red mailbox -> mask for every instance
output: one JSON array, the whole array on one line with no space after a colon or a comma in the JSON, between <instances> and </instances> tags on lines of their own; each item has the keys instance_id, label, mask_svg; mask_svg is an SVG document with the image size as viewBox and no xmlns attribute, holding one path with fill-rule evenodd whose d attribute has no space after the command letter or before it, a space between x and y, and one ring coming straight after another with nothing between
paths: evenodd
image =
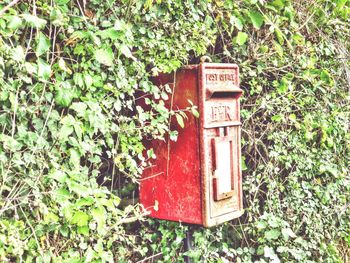
<instances>
[{"instance_id":1,"label":"red mailbox","mask_svg":"<svg viewBox=\"0 0 350 263\"><path fill-rule=\"evenodd\" d=\"M241 175L240 118L240 105L239 101L242 91L239 87L239 69L237 65L233 64L201 63L203 64L186 66L173 74L164 74L157 77L154 84L161 85L169 84L173 92L173 97L168 106L174 110L183 109L189 106L188 99L198 106L200 117L196 118L191 114L187 114L189 118L185 124L184 130L178 127L175 118L171 120L172 127L178 129L179 133L177 141L151 141L149 147L154 149L157 158L152 165L144 171L140 184L140 202L150 212L150 216L155 218L203 225L207 228L243 215Z\"/></svg>"}]
</instances>

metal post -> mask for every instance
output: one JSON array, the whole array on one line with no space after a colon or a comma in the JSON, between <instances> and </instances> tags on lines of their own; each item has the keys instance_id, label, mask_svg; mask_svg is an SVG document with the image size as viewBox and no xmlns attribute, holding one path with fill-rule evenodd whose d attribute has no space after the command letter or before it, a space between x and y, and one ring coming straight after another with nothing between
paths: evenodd
<instances>
[{"instance_id":1,"label":"metal post","mask_svg":"<svg viewBox=\"0 0 350 263\"><path fill-rule=\"evenodd\" d=\"M184 240L184 246L185 252L189 251L193 249L192 244L192 238L191 227L189 226L186 232L186 236ZM185 263L193 263L190 258L191 257L186 256L184 257Z\"/></svg>"}]
</instances>

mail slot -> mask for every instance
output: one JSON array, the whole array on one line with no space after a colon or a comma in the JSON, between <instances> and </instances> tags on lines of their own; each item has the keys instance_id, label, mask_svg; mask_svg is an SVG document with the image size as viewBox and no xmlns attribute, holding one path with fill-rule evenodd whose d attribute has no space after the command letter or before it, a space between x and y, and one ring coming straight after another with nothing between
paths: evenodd
<instances>
[{"instance_id":1,"label":"mail slot","mask_svg":"<svg viewBox=\"0 0 350 263\"><path fill-rule=\"evenodd\" d=\"M198 119L190 113L187 113L188 119L185 123L185 128L179 127L175 118L171 118L171 128L178 130L179 134L176 142L167 139L163 141L159 140L146 141L147 148L153 148L156 158L149 167L144 170L140 183L140 202L150 213L151 217L162 219L202 225L206 227L210 227L243 215L242 192L240 132L241 134L240 111L240 98L242 91L239 87L239 67L233 64L202 63L198 65L185 66L174 74L162 74L154 79L154 83L160 86L169 85L172 90L172 97L166 106L174 111L185 109L190 105L188 99L198 106L200 115Z\"/></svg>"}]
</instances>

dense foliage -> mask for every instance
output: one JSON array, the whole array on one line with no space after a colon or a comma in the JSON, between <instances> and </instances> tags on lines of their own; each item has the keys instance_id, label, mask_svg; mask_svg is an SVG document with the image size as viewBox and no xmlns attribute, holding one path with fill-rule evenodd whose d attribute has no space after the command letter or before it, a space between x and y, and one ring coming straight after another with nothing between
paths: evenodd
<instances>
[{"instance_id":1,"label":"dense foliage","mask_svg":"<svg viewBox=\"0 0 350 263\"><path fill-rule=\"evenodd\" d=\"M186 254L196 262L339 262L348 260L350 248L350 136L349 131L350 101L350 0L289 1L285 0L211 0L79 1L60 0L46 1L16 1L4 0L0 6L0 262L134 262L144 259L178 263ZM153 157L152 150L144 154L143 138L162 139L168 132L174 140L178 131L169 131L168 119L174 114L181 125L186 117L184 113L168 111L163 104L170 97L169 89L154 86L149 79L161 72L171 72L188 63L198 63L200 55L209 55L217 62L234 62L240 65L243 94L242 99L245 215L241 218L211 229L145 219L142 208L124 201L136 197L139 174ZM194 249L185 253L182 241L188 229L193 232ZM147 108L136 106L145 94L153 95L146 100ZM189 105L187 114L197 113L194 106Z\"/></svg>"}]
</instances>

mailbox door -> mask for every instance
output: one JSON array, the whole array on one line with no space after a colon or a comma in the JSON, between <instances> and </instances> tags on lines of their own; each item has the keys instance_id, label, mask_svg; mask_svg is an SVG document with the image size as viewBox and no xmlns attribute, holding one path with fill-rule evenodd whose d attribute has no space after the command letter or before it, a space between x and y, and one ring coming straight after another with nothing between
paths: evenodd
<instances>
[{"instance_id":1,"label":"mailbox door","mask_svg":"<svg viewBox=\"0 0 350 263\"><path fill-rule=\"evenodd\" d=\"M201 157L202 185L202 195L203 219L204 225L209 227L240 216L243 212L242 199L241 172L241 168L240 164L241 160L240 135L239 98L242 92L239 86L238 66L231 64L222 64L204 63L200 65L199 105L201 113L200 147Z\"/></svg>"},{"instance_id":2,"label":"mailbox door","mask_svg":"<svg viewBox=\"0 0 350 263\"><path fill-rule=\"evenodd\" d=\"M200 177L199 138L199 121L192 114L188 114L188 119L183 129L179 127L175 118L171 118L171 129L180 131L176 142L172 141L167 138L163 141L159 140L143 141L149 148L153 148L155 155L158 157L152 161L152 166L147 167L143 173L140 183L140 203L150 212L150 216L161 219L184 222L194 224L202 224L201 189ZM167 101L166 107L170 109L184 109L190 105L188 100L191 100L194 104L198 104L198 68L197 66L180 69L174 74L162 74L152 81L159 86L170 85L173 95L172 99Z\"/></svg>"}]
</instances>

